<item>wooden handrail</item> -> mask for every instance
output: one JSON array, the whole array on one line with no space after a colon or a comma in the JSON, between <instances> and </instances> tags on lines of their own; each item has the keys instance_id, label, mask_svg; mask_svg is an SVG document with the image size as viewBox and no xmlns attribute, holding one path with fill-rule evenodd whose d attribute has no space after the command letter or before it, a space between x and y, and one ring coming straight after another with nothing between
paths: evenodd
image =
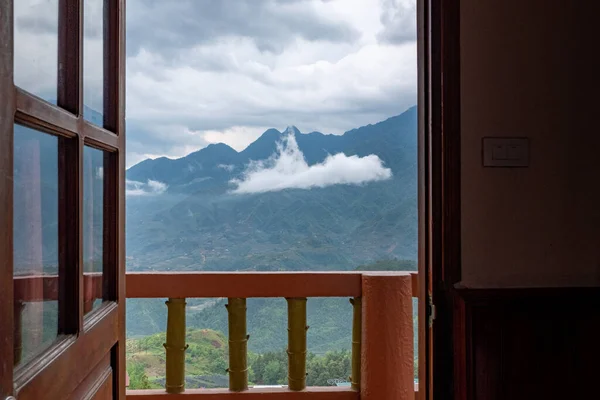
<instances>
[{"instance_id":1,"label":"wooden handrail","mask_svg":"<svg viewBox=\"0 0 600 400\"><path fill-rule=\"evenodd\" d=\"M361 295L361 272L202 272L134 272L127 274L127 298L136 298L194 297L198 298L235 297L243 298L264 297L356 297Z\"/></svg>"},{"instance_id":2,"label":"wooden handrail","mask_svg":"<svg viewBox=\"0 0 600 400\"><path fill-rule=\"evenodd\" d=\"M194 272L127 272L127 298L200 297L204 298L227 297L240 297L244 298L259 297L361 297L361 272ZM26 275L14 277L14 300L25 302L58 300L59 282L57 275ZM94 279L94 298L102 298L102 274L98 273L85 274L85 279ZM390 275L411 274L413 297L418 297L419 286L417 272L389 272Z\"/></svg>"}]
</instances>

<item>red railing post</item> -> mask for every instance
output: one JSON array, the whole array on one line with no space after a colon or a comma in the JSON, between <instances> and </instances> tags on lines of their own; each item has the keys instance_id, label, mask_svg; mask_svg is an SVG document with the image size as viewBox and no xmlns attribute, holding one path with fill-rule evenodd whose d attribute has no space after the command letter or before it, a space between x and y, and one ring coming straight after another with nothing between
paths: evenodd
<instances>
[{"instance_id":1,"label":"red railing post","mask_svg":"<svg viewBox=\"0 0 600 400\"><path fill-rule=\"evenodd\" d=\"M364 273L362 277L362 335L361 358L361 379L360 396L361 400L414 400L414 354L413 331L412 288L410 273L375 273Z\"/></svg>"}]
</instances>

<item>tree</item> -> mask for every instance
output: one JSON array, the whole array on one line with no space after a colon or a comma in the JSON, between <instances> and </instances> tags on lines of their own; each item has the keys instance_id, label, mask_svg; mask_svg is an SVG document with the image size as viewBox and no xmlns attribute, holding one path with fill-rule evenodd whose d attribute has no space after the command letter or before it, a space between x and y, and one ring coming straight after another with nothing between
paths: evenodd
<instances>
[{"instance_id":1,"label":"tree","mask_svg":"<svg viewBox=\"0 0 600 400\"><path fill-rule=\"evenodd\" d=\"M285 382L286 371L284 366L279 360L273 359L267 363L265 367L264 378L265 384L271 385L282 384Z\"/></svg>"},{"instance_id":2,"label":"tree","mask_svg":"<svg viewBox=\"0 0 600 400\"><path fill-rule=\"evenodd\" d=\"M347 379L351 373L351 353L346 350L329 352L319 356L312 353L307 353L307 386L325 386L329 385L328 381L332 379ZM265 384L269 385L284 384L287 382L287 355L285 351L278 352L269 352L256 356L252 361L250 367L252 379L256 384Z\"/></svg>"},{"instance_id":3,"label":"tree","mask_svg":"<svg viewBox=\"0 0 600 400\"><path fill-rule=\"evenodd\" d=\"M128 371L130 380L129 385L129 389L150 389L151 387L150 383L146 374L145 373L145 369L143 364L137 362L133 362L128 366Z\"/></svg>"}]
</instances>

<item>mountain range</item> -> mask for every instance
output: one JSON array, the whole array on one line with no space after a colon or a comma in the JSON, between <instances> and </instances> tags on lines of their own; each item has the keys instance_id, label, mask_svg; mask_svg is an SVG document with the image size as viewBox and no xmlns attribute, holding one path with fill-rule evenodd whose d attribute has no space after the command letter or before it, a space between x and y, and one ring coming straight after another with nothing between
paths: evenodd
<instances>
[{"instance_id":1,"label":"mountain range","mask_svg":"<svg viewBox=\"0 0 600 400\"><path fill-rule=\"evenodd\" d=\"M403 113L378 123L351 130L341 135L327 135L319 132L303 133L293 126L281 131L269 129L240 153L225 144L213 144L179 159L160 158L144 160L127 170L127 269L133 270L350 270L361 264L392 258L417 259L417 109L413 107ZM376 167L387 174L356 181L355 177L365 174L363 166L373 166L374 156ZM240 183L248 183L249 178L257 178L258 190L239 193ZM318 177L323 183L312 188L311 177ZM279 180L279 186L269 187L269 180ZM301 182L295 187L285 181Z\"/></svg>"}]
</instances>

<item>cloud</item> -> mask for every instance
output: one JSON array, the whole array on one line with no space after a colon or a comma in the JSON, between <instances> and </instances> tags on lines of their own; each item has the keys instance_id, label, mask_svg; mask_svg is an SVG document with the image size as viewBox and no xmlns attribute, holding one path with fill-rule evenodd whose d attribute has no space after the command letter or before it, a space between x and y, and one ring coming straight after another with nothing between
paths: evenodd
<instances>
[{"instance_id":1,"label":"cloud","mask_svg":"<svg viewBox=\"0 0 600 400\"><path fill-rule=\"evenodd\" d=\"M218 168L222 169L228 172L232 172L235 168L235 165L229 164L218 164L217 167Z\"/></svg>"},{"instance_id":2,"label":"cloud","mask_svg":"<svg viewBox=\"0 0 600 400\"><path fill-rule=\"evenodd\" d=\"M20 0L14 2L14 17L15 21L14 38L14 81L16 85L48 101L55 101L57 97L58 35L58 0Z\"/></svg>"},{"instance_id":3,"label":"cloud","mask_svg":"<svg viewBox=\"0 0 600 400\"><path fill-rule=\"evenodd\" d=\"M393 177L390 168L385 168L381 159L375 155L369 155L365 157L347 156L342 153L328 156L322 163L309 166L299 148L294 135L288 132L282 143L278 143L277 153L267 160L251 162L242 175L241 179L234 179L229 182L237 187L231 192L239 194L271 192L287 189L302 189L321 188L338 184L360 185L368 182L385 180Z\"/></svg>"},{"instance_id":4,"label":"cloud","mask_svg":"<svg viewBox=\"0 0 600 400\"><path fill-rule=\"evenodd\" d=\"M86 1L82 2L84 9L84 18L83 63L83 94L85 106L98 112L102 113L103 109L103 88L104 84L103 75L104 74L102 61L104 49L103 36L103 7L104 1Z\"/></svg>"},{"instance_id":5,"label":"cloud","mask_svg":"<svg viewBox=\"0 0 600 400\"><path fill-rule=\"evenodd\" d=\"M260 52L281 53L288 44L293 42L298 37L311 41L326 41L334 43L354 41L361 36L353 26L317 12L314 6L319 1L309 0L237 0L233 1L215 0L181 0L175 1L153 0L129 0L127 26L128 52L134 56L142 47L160 53L167 59L180 58L181 52L191 49L202 43L218 41L229 38L248 38Z\"/></svg>"},{"instance_id":6,"label":"cloud","mask_svg":"<svg viewBox=\"0 0 600 400\"><path fill-rule=\"evenodd\" d=\"M381 18L381 22L384 28L378 35L379 40L386 43L399 44L416 40L417 28L416 0L381 0L382 7Z\"/></svg>"},{"instance_id":7,"label":"cloud","mask_svg":"<svg viewBox=\"0 0 600 400\"><path fill-rule=\"evenodd\" d=\"M397 46L369 44L329 61L325 59L301 63L290 58L300 57L309 60L312 56L285 53L279 58L287 64L273 67L260 63L261 57L257 51L235 43L220 43L204 49L207 54L235 54L238 58L238 70L222 73L183 66L162 69L162 80L150 79L146 71L150 65L141 60L129 59L128 95L128 153L148 153L179 157L183 155L181 151L183 145L195 145L197 149L219 140L238 150L243 149L269 127L285 126L290 122L308 132L312 131L339 134L353 128L383 120L415 104L417 90L416 43ZM321 49L314 57L321 58Z\"/></svg>"},{"instance_id":8,"label":"cloud","mask_svg":"<svg viewBox=\"0 0 600 400\"><path fill-rule=\"evenodd\" d=\"M163 193L168 189L168 185L162 182L157 181L149 179L146 183L137 181L130 180L126 180L126 196L139 196L158 195Z\"/></svg>"},{"instance_id":9,"label":"cloud","mask_svg":"<svg viewBox=\"0 0 600 400\"><path fill-rule=\"evenodd\" d=\"M14 2L14 16L15 22L14 39L15 43L14 78L16 85L48 101L55 102L57 98L58 35L59 0L19 0ZM84 32L83 55L84 102L86 106L101 112L103 105L103 25L103 1L84 1Z\"/></svg>"}]
</instances>

